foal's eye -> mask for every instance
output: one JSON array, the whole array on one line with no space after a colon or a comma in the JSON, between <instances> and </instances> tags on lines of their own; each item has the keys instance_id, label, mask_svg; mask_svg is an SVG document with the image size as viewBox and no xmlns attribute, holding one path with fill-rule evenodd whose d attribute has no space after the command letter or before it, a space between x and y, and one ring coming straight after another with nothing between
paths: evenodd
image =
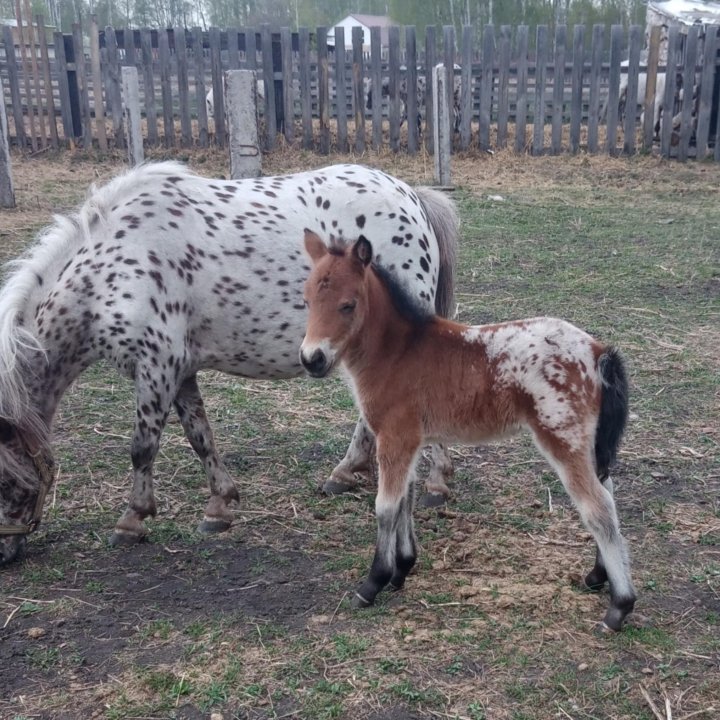
<instances>
[{"instance_id":1,"label":"foal's eye","mask_svg":"<svg viewBox=\"0 0 720 720\"><path fill-rule=\"evenodd\" d=\"M9 442L13 438L14 434L14 427L4 419L0 419L0 442L5 443Z\"/></svg>"},{"instance_id":2,"label":"foal's eye","mask_svg":"<svg viewBox=\"0 0 720 720\"><path fill-rule=\"evenodd\" d=\"M345 303L340 306L340 312L347 315L352 314L356 306L356 301L355 301Z\"/></svg>"}]
</instances>

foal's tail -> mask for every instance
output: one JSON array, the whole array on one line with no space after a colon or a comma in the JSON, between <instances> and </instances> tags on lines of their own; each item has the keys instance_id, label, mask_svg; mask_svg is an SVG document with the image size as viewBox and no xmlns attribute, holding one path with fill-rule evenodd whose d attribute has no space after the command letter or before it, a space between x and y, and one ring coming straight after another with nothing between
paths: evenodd
<instances>
[{"instance_id":1,"label":"foal's tail","mask_svg":"<svg viewBox=\"0 0 720 720\"><path fill-rule=\"evenodd\" d=\"M602 396L598 426L596 431L595 446L596 465L598 477L603 480L608 476L610 467L616 458L617 452L628 418L628 382L625 366L622 357L617 349L610 347L599 358L599 368L602 384Z\"/></svg>"},{"instance_id":2,"label":"foal's tail","mask_svg":"<svg viewBox=\"0 0 720 720\"><path fill-rule=\"evenodd\" d=\"M427 213L429 221L438 242L440 263L435 302L436 313L444 317L452 317L454 310L455 267L459 238L459 219L456 208L452 200L443 192L427 187L416 187L415 191Z\"/></svg>"}]
</instances>

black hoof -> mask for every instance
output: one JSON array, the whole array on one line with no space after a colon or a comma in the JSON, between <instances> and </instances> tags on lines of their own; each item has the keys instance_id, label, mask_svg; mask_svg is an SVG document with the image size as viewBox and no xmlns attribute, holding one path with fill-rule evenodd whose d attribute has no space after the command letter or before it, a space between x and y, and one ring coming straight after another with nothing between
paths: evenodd
<instances>
[{"instance_id":1,"label":"black hoof","mask_svg":"<svg viewBox=\"0 0 720 720\"><path fill-rule=\"evenodd\" d=\"M336 495L348 492L354 489L357 485L357 483L353 483L337 480L331 479L327 480L322 487L322 492L327 495Z\"/></svg>"},{"instance_id":2,"label":"black hoof","mask_svg":"<svg viewBox=\"0 0 720 720\"><path fill-rule=\"evenodd\" d=\"M230 528L232 523L229 521L216 518L204 518L202 522L198 526L198 532L205 534L214 534L224 532Z\"/></svg>"},{"instance_id":3,"label":"black hoof","mask_svg":"<svg viewBox=\"0 0 720 720\"><path fill-rule=\"evenodd\" d=\"M619 630L614 629L607 625L605 621L602 621L595 626L594 630L594 634L599 637L609 637L615 635Z\"/></svg>"},{"instance_id":4,"label":"black hoof","mask_svg":"<svg viewBox=\"0 0 720 720\"><path fill-rule=\"evenodd\" d=\"M108 540L110 546L114 547L129 546L135 545L141 542L145 539L145 535L140 535L132 532L115 530L110 536Z\"/></svg>"},{"instance_id":5,"label":"black hoof","mask_svg":"<svg viewBox=\"0 0 720 720\"><path fill-rule=\"evenodd\" d=\"M427 492L420 497L417 503L419 507L428 508L441 507L447 503L447 498L443 493Z\"/></svg>"},{"instance_id":6,"label":"black hoof","mask_svg":"<svg viewBox=\"0 0 720 720\"><path fill-rule=\"evenodd\" d=\"M363 609L371 606L373 603L372 601L368 601L357 593L356 592L351 601L351 608L356 609Z\"/></svg>"}]
</instances>

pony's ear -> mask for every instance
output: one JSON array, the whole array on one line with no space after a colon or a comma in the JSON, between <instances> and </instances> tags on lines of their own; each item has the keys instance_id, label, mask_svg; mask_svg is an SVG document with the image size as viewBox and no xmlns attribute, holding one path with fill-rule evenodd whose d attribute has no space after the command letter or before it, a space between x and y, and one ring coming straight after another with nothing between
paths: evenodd
<instances>
[{"instance_id":1,"label":"pony's ear","mask_svg":"<svg viewBox=\"0 0 720 720\"><path fill-rule=\"evenodd\" d=\"M372 260L373 251L372 250L372 246L370 242L365 236L361 235L354 245L352 251L353 257L357 258L364 266L369 265Z\"/></svg>"},{"instance_id":2,"label":"pony's ear","mask_svg":"<svg viewBox=\"0 0 720 720\"><path fill-rule=\"evenodd\" d=\"M314 264L327 254L327 248L326 246L318 235L305 227L304 234L304 241L306 252L307 252Z\"/></svg>"}]
</instances>

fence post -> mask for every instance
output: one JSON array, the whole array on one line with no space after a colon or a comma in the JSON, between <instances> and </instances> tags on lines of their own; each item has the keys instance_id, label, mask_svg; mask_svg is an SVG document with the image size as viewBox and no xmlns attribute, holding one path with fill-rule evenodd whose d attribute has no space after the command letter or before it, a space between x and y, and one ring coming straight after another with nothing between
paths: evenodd
<instances>
[{"instance_id":1,"label":"fence post","mask_svg":"<svg viewBox=\"0 0 720 720\"><path fill-rule=\"evenodd\" d=\"M20 82L17 67L17 63L14 46L14 42L10 26L4 25L2 28L3 38L11 95L11 106L14 118L16 135L19 146L24 149L27 143L20 91Z\"/></svg>"},{"instance_id":2,"label":"fence post","mask_svg":"<svg viewBox=\"0 0 720 720\"><path fill-rule=\"evenodd\" d=\"M4 97L4 92L2 79L0 77L0 207L7 208L11 208L15 207L15 200L11 169L11 160L9 150L9 144L7 118Z\"/></svg>"},{"instance_id":3,"label":"fence post","mask_svg":"<svg viewBox=\"0 0 720 720\"><path fill-rule=\"evenodd\" d=\"M231 70L226 73L224 78L229 138L231 178L236 179L251 177L258 177L261 173L261 160L257 116L257 78L254 70Z\"/></svg>"},{"instance_id":4,"label":"fence post","mask_svg":"<svg viewBox=\"0 0 720 720\"><path fill-rule=\"evenodd\" d=\"M358 26L352 28L353 66L352 65L353 87L353 103L355 123L355 152L359 154L363 153L365 149L365 105L364 82L363 59L363 29Z\"/></svg>"},{"instance_id":5,"label":"fence post","mask_svg":"<svg viewBox=\"0 0 720 720\"><path fill-rule=\"evenodd\" d=\"M99 42L99 28L97 20L97 16L93 14L91 17L90 32L90 48L95 120L99 148L101 152L107 152L108 147L105 120L104 109L102 97L103 93L102 88L101 60Z\"/></svg>"},{"instance_id":6,"label":"fence post","mask_svg":"<svg viewBox=\"0 0 720 720\"><path fill-rule=\"evenodd\" d=\"M127 141L129 163L132 167L140 164L144 159L140 107L139 85L137 67L122 67L121 71L126 141Z\"/></svg>"},{"instance_id":7,"label":"fence post","mask_svg":"<svg viewBox=\"0 0 720 720\"><path fill-rule=\"evenodd\" d=\"M442 186L449 186L451 181L450 163L451 135L450 109L448 101L448 83L453 81L453 67L440 64L434 68L432 77L433 91L433 115L435 119L434 130L434 142L435 152L434 156L435 182Z\"/></svg>"}]
</instances>

